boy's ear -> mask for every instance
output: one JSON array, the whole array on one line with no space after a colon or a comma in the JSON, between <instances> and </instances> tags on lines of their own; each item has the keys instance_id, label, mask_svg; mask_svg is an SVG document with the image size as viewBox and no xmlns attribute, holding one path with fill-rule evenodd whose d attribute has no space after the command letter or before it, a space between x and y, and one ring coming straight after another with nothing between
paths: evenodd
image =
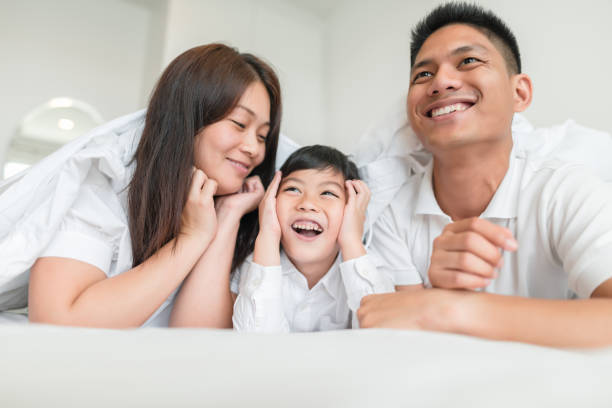
<instances>
[{"instance_id":1,"label":"boy's ear","mask_svg":"<svg viewBox=\"0 0 612 408\"><path fill-rule=\"evenodd\" d=\"M532 100L533 90L532 86L532 82L530 78L527 74L517 74L512 77L511 81L512 81L514 108L514 112L522 112L527 109L530 105Z\"/></svg>"}]
</instances>

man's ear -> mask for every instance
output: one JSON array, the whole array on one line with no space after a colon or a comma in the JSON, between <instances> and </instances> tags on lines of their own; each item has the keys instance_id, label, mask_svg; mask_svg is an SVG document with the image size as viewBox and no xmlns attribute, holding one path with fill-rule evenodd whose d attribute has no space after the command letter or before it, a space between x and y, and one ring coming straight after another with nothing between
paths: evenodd
<instances>
[{"instance_id":1,"label":"man's ear","mask_svg":"<svg viewBox=\"0 0 612 408\"><path fill-rule=\"evenodd\" d=\"M514 108L514 112L521 112L525 110L530 106L532 99L533 94L532 83L530 77L526 74L518 74L513 76L512 80L513 94Z\"/></svg>"}]
</instances>

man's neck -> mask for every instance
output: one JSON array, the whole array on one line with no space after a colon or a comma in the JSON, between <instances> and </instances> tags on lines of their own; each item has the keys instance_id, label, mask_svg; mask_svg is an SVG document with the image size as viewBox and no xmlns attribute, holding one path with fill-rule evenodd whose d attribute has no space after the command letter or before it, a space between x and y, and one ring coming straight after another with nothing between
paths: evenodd
<instances>
[{"instance_id":1,"label":"man's neck","mask_svg":"<svg viewBox=\"0 0 612 408\"><path fill-rule=\"evenodd\" d=\"M509 167L510 154L512 147L512 139L506 139L493 145L473 146L468 146L434 155L433 172L433 188L436 199L443 212L451 217L453 221L467 218L480 216L487 207L501 183Z\"/></svg>"}]
</instances>

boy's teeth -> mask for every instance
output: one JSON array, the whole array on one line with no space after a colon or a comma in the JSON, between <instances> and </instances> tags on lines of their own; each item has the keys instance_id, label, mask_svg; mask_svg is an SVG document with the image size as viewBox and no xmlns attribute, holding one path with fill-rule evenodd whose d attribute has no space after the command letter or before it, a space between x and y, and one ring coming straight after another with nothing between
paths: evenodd
<instances>
[{"instance_id":1,"label":"boy's teeth","mask_svg":"<svg viewBox=\"0 0 612 408\"><path fill-rule=\"evenodd\" d=\"M293 228L305 230L314 230L320 232L322 232L322 229L318 226L315 224L306 224L294 223L292 226Z\"/></svg>"}]
</instances>

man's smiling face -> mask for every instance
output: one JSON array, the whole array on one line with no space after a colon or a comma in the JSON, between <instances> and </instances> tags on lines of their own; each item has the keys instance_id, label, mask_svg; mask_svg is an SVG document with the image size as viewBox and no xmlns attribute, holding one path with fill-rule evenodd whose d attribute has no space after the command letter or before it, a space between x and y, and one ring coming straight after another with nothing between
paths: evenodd
<instances>
[{"instance_id":1,"label":"man's smiling face","mask_svg":"<svg viewBox=\"0 0 612 408\"><path fill-rule=\"evenodd\" d=\"M435 154L446 149L475 143L492 142L511 137L511 124L516 102L514 88L516 75L510 75L503 56L487 36L471 26L463 24L452 24L435 31L424 43L417 55L411 73L411 83L408 94L407 108L411 126L427 149Z\"/></svg>"}]
</instances>

